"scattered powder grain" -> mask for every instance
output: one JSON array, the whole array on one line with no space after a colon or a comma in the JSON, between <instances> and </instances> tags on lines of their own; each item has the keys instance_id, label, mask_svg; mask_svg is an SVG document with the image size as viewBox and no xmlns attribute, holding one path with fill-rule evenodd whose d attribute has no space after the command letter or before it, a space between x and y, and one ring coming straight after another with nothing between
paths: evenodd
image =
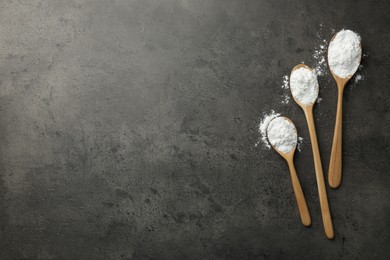
<instances>
[{"instance_id":1,"label":"scattered powder grain","mask_svg":"<svg viewBox=\"0 0 390 260\"><path fill-rule=\"evenodd\" d=\"M283 100L280 102L283 104L288 104L290 100L290 95L286 94L283 94L282 97Z\"/></svg>"},{"instance_id":2,"label":"scattered powder grain","mask_svg":"<svg viewBox=\"0 0 390 260\"><path fill-rule=\"evenodd\" d=\"M328 70L325 58L328 44L327 40L325 39L324 32L324 28L323 24L319 24L319 29L317 32L317 40L316 38L317 44L314 49L313 58L315 64L314 69L314 70L317 76L322 76L327 74Z\"/></svg>"},{"instance_id":3,"label":"scattered powder grain","mask_svg":"<svg viewBox=\"0 0 390 260\"><path fill-rule=\"evenodd\" d=\"M301 148L304 138L302 137L298 137L298 141L297 146L298 151L301 152Z\"/></svg>"},{"instance_id":4,"label":"scattered powder grain","mask_svg":"<svg viewBox=\"0 0 390 260\"><path fill-rule=\"evenodd\" d=\"M355 84L356 84L360 81L364 79L364 78L361 74L357 74L359 75L356 75L355 80Z\"/></svg>"},{"instance_id":5,"label":"scattered powder grain","mask_svg":"<svg viewBox=\"0 0 390 260\"><path fill-rule=\"evenodd\" d=\"M283 82L282 89L289 89L289 79L288 75L284 75L283 78Z\"/></svg>"},{"instance_id":6,"label":"scattered powder grain","mask_svg":"<svg viewBox=\"0 0 390 260\"><path fill-rule=\"evenodd\" d=\"M271 148L271 147L268 142L267 137L267 128L271 120L275 118L276 117L280 116L280 114L275 112L273 109L270 113L266 114L264 114L263 119L262 118L259 125L259 129L260 135L261 135L260 140L267 148ZM259 144L257 143L254 145L256 146Z\"/></svg>"}]
</instances>

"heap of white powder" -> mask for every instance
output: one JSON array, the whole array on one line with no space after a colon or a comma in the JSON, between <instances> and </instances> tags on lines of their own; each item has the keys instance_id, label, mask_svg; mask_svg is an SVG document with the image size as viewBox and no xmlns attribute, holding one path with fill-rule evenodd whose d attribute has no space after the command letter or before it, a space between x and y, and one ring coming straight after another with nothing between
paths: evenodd
<instances>
[{"instance_id":1,"label":"heap of white powder","mask_svg":"<svg viewBox=\"0 0 390 260\"><path fill-rule=\"evenodd\" d=\"M297 143L297 133L296 129L294 125L291 121L284 117L277 117L271 121L268 125L267 132L268 139L271 144L279 151L286 153L290 152L296 147Z\"/></svg>"},{"instance_id":2,"label":"heap of white powder","mask_svg":"<svg viewBox=\"0 0 390 260\"><path fill-rule=\"evenodd\" d=\"M355 73L359 66L362 53L361 44L361 39L359 35L352 31L348 30L342 30L337 33L334 39L330 42L328 50L328 60L329 66L332 72L341 78L345 78L350 77Z\"/></svg>"},{"instance_id":3,"label":"heap of white powder","mask_svg":"<svg viewBox=\"0 0 390 260\"><path fill-rule=\"evenodd\" d=\"M301 68L294 70L291 75L290 80L290 87L293 97L301 103L307 105L313 104L316 100L318 96L319 91L319 87L318 83L317 78L313 71L305 67L301 67Z\"/></svg>"}]
</instances>

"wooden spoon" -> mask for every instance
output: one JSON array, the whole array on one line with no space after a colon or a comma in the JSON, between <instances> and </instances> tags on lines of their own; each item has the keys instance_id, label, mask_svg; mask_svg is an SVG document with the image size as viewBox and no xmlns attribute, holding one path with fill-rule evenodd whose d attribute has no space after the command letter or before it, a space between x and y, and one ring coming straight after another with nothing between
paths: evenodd
<instances>
[{"instance_id":1,"label":"wooden spoon","mask_svg":"<svg viewBox=\"0 0 390 260\"><path fill-rule=\"evenodd\" d=\"M342 78L337 75L331 70L329 64L328 66L331 73L336 82L338 89L338 95L337 108L333 141L330 159L329 166L328 174L328 178L329 186L333 188L337 188L341 185L342 169L342 111L343 95L344 89L347 83L352 77L354 73L345 78ZM337 34L336 34L331 40L332 42ZM360 59L359 62L360 65Z\"/></svg>"},{"instance_id":2,"label":"wooden spoon","mask_svg":"<svg viewBox=\"0 0 390 260\"><path fill-rule=\"evenodd\" d=\"M315 103L315 99L312 104L307 105L302 103L293 96L293 98L298 105L303 109L307 122L309 130L312 147L317 183L320 203L323 222L325 232L327 239L334 239L334 233L330 211L327 196L324 178L319 149L318 144L314 121L313 114L313 108ZM298 69L303 67L308 69L311 71L313 70L305 64L297 64L293 69L291 73ZM291 91L291 81L290 81L290 89ZM290 80L292 79L290 74Z\"/></svg>"},{"instance_id":3,"label":"wooden spoon","mask_svg":"<svg viewBox=\"0 0 390 260\"><path fill-rule=\"evenodd\" d=\"M281 155L286 161L288 165L290 172L291 179L295 197L298 207L301 219L302 222L304 226L310 226L311 224L311 219L305 198L298 178L295 168L293 160L296 149L296 145L290 152L286 153L283 152L279 150L274 146L271 144L275 151ZM289 121L293 124L291 120L285 117L282 117L285 119Z\"/></svg>"}]
</instances>

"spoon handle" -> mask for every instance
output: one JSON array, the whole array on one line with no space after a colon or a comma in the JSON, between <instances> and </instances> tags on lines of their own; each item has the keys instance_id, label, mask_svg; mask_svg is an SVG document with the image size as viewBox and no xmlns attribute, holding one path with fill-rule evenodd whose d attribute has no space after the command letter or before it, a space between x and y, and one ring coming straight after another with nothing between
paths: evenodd
<instances>
[{"instance_id":1,"label":"spoon handle","mask_svg":"<svg viewBox=\"0 0 390 260\"><path fill-rule=\"evenodd\" d=\"M328 239L334 239L334 233L330 211L327 196L324 178L321 161L318 144L314 121L313 116L313 109L312 111L313 105L304 109L308 125L310 136L313 154L315 169L318 190L322 216L325 233Z\"/></svg>"},{"instance_id":2,"label":"spoon handle","mask_svg":"<svg viewBox=\"0 0 390 260\"><path fill-rule=\"evenodd\" d=\"M337 106L336 119L332 147L330 159L328 176L328 180L330 187L334 188L338 188L341 183L342 169L342 112L343 94L344 86L338 86L338 99Z\"/></svg>"},{"instance_id":3,"label":"spoon handle","mask_svg":"<svg viewBox=\"0 0 390 260\"><path fill-rule=\"evenodd\" d=\"M287 160L290 172L295 198L297 202L298 207L302 223L306 226L310 226L311 224L311 219L310 215L304 195L297 175L294 164L292 160Z\"/></svg>"}]
</instances>

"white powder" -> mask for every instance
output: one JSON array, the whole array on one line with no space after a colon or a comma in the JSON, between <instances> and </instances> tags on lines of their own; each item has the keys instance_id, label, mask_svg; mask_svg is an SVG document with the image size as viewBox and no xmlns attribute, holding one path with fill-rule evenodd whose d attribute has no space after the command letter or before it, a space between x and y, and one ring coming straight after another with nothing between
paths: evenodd
<instances>
[{"instance_id":1,"label":"white powder","mask_svg":"<svg viewBox=\"0 0 390 260\"><path fill-rule=\"evenodd\" d=\"M282 89L288 89L289 87L288 83L289 85L289 79L288 75L284 75L283 78L283 82Z\"/></svg>"},{"instance_id":2,"label":"white powder","mask_svg":"<svg viewBox=\"0 0 390 260\"><path fill-rule=\"evenodd\" d=\"M309 68L302 67L293 71L290 78L290 86L293 97L300 102L306 105L313 104L316 100L318 96L319 90L318 82L316 76Z\"/></svg>"},{"instance_id":3,"label":"white powder","mask_svg":"<svg viewBox=\"0 0 390 260\"><path fill-rule=\"evenodd\" d=\"M313 56L314 62L315 63L314 70L317 76L319 76L326 75L328 71L326 62L325 57L326 52L328 44L328 43L323 34L324 27L323 24L319 24L319 29L317 32L317 44L314 50Z\"/></svg>"},{"instance_id":4,"label":"white powder","mask_svg":"<svg viewBox=\"0 0 390 260\"><path fill-rule=\"evenodd\" d=\"M276 117L280 116L280 114L275 112L273 109L269 114L264 114L263 118L260 122L259 127L260 136L261 134L260 140L267 148L271 148L271 147L268 142L267 137L267 128L270 121ZM259 142L254 145L257 146Z\"/></svg>"},{"instance_id":5,"label":"white powder","mask_svg":"<svg viewBox=\"0 0 390 260\"><path fill-rule=\"evenodd\" d=\"M301 148L304 138L302 137L298 137L298 141L297 146L298 151L301 152Z\"/></svg>"},{"instance_id":6,"label":"white powder","mask_svg":"<svg viewBox=\"0 0 390 260\"><path fill-rule=\"evenodd\" d=\"M355 80L355 84L356 84L360 81L364 79L364 75L363 77L361 74L357 74L359 75L356 75Z\"/></svg>"},{"instance_id":7,"label":"white powder","mask_svg":"<svg viewBox=\"0 0 390 260\"><path fill-rule=\"evenodd\" d=\"M360 43L361 39L359 35L352 31L348 30L342 30L337 33L333 40L330 42L328 52L328 60L329 66L332 72L341 78L345 78L350 77L355 73L359 66L360 61L362 52Z\"/></svg>"},{"instance_id":8,"label":"white powder","mask_svg":"<svg viewBox=\"0 0 390 260\"><path fill-rule=\"evenodd\" d=\"M284 75L283 78L282 84L281 89L282 87L282 92L284 92L281 96L282 100L281 103L284 104L288 104L290 101L290 91L288 91L289 87L289 79L288 75Z\"/></svg>"},{"instance_id":9,"label":"white powder","mask_svg":"<svg viewBox=\"0 0 390 260\"><path fill-rule=\"evenodd\" d=\"M283 94L282 96L283 100L280 102L283 104L288 104L290 100L290 95L286 94Z\"/></svg>"},{"instance_id":10,"label":"white powder","mask_svg":"<svg viewBox=\"0 0 390 260\"><path fill-rule=\"evenodd\" d=\"M286 153L291 152L297 144L297 132L295 127L293 123L284 117L277 117L270 122L267 129L267 133L269 142L279 151Z\"/></svg>"}]
</instances>

